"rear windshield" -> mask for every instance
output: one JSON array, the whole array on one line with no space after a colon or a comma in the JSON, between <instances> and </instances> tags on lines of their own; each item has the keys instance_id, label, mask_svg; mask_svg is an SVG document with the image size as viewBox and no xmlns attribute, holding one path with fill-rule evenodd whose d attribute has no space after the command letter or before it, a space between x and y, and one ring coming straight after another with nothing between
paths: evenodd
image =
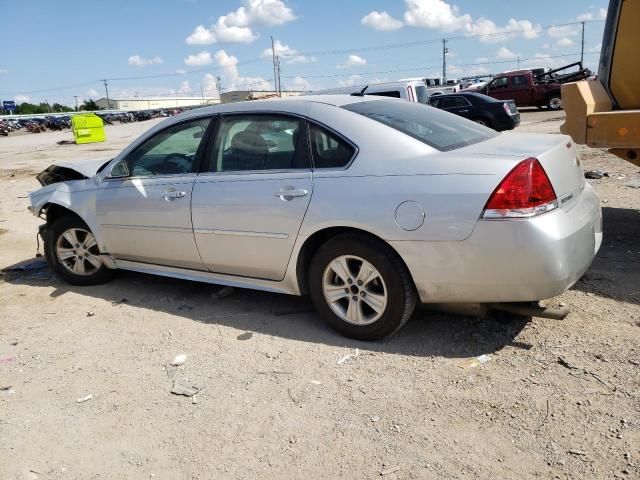
<instances>
[{"instance_id":1,"label":"rear windshield","mask_svg":"<svg viewBox=\"0 0 640 480\"><path fill-rule=\"evenodd\" d=\"M415 102L401 101L366 101L343 106L342 108L352 111L377 121L412 137L440 151L450 151L487 140L498 135L495 131L450 113Z\"/></svg>"}]
</instances>

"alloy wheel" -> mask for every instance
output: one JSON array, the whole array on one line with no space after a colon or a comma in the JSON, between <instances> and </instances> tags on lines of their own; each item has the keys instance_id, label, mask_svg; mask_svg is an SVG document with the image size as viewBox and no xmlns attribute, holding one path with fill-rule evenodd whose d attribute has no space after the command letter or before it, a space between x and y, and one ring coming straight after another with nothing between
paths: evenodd
<instances>
[{"instance_id":1,"label":"alloy wheel","mask_svg":"<svg viewBox=\"0 0 640 480\"><path fill-rule=\"evenodd\" d=\"M80 228L70 228L62 233L58 238L56 244L56 255L59 262L62 265L70 272L77 275L86 276L92 275L100 269L103 264L95 238L92 233L87 230Z\"/></svg>"},{"instance_id":2,"label":"alloy wheel","mask_svg":"<svg viewBox=\"0 0 640 480\"><path fill-rule=\"evenodd\" d=\"M332 311L345 322L357 325L368 325L374 323L383 315L386 309L388 293L384 280L381 274L371 263L360 257L349 255L342 255L332 260L325 269L323 276L322 286L324 297Z\"/></svg>"}]
</instances>

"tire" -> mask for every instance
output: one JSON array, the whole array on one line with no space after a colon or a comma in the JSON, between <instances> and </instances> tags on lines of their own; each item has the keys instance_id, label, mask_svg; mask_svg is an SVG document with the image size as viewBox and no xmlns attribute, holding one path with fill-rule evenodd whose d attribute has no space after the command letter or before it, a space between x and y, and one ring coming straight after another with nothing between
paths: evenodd
<instances>
[{"instance_id":1,"label":"tire","mask_svg":"<svg viewBox=\"0 0 640 480\"><path fill-rule=\"evenodd\" d=\"M378 340L395 332L407 322L414 310L417 300L417 293L407 268L393 250L382 242L362 234L343 234L330 239L318 249L311 262L309 273L309 288L311 297L318 312L331 327L347 337L367 341ZM369 279L359 276L364 267ZM334 302L327 301L327 295L334 295ZM359 277L365 281L358 284Z\"/></svg>"},{"instance_id":2,"label":"tire","mask_svg":"<svg viewBox=\"0 0 640 480\"><path fill-rule=\"evenodd\" d=\"M548 97L546 105L547 109L555 111L563 109L562 108L562 102L561 98L560 93L556 93L558 94L553 94Z\"/></svg>"},{"instance_id":3,"label":"tire","mask_svg":"<svg viewBox=\"0 0 640 480\"><path fill-rule=\"evenodd\" d=\"M47 228L45 246L45 254L48 262L58 276L67 282L74 285L85 286L101 284L110 280L115 275L115 270L109 269L100 261L98 247L88 226L78 217L70 215L58 218ZM90 245L87 249L84 245Z\"/></svg>"},{"instance_id":4,"label":"tire","mask_svg":"<svg viewBox=\"0 0 640 480\"><path fill-rule=\"evenodd\" d=\"M491 122L488 120L484 118L475 118L473 121L478 124L484 126L489 127L487 128L492 128Z\"/></svg>"}]
</instances>

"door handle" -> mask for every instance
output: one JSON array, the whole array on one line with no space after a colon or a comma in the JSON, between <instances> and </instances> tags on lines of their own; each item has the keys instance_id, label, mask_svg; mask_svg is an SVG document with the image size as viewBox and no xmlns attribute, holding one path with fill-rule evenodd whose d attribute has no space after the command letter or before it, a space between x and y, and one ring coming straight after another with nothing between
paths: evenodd
<instances>
[{"instance_id":1,"label":"door handle","mask_svg":"<svg viewBox=\"0 0 640 480\"><path fill-rule=\"evenodd\" d=\"M186 196L186 192L182 191L169 190L165 190L162 195L162 196L165 200L170 201L174 200L178 198L182 198Z\"/></svg>"},{"instance_id":2,"label":"door handle","mask_svg":"<svg viewBox=\"0 0 640 480\"><path fill-rule=\"evenodd\" d=\"M465 113L469 112L468 108L467 110L460 110L461 113Z\"/></svg>"},{"instance_id":3,"label":"door handle","mask_svg":"<svg viewBox=\"0 0 640 480\"><path fill-rule=\"evenodd\" d=\"M289 201L296 197L303 197L308 195L308 190L304 189L296 189L292 187L284 187L280 189L280 191L275 193L274 195L284 201Z\"/></svg>"}]
</instances>

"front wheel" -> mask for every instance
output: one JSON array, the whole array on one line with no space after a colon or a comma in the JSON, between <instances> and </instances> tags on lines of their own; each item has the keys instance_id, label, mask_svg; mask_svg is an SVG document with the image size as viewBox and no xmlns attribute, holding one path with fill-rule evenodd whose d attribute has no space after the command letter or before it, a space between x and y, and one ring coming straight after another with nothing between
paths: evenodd
<instances>
[{"instance_id":1,"label":"front wheel","mask_svg":"<svg viewBox=\"0 0 640 480\"><path fill-rule=\"evenodd\" d=\"M50 265L57 274L70 284L83 286L101 284L111 279L115 271L107 268L102 261L96 240L89 228L83 221L74 216L64 216L54 221L47 229L45 245L45 254Z\"/></svg>"},{"instance_id":2,"label":"front wheel","mask_svg":"<svg viewBox=\"0 0 640 480\"><path fill-rule=\"evenodd\" d=\"M309 272L310 293L317 310L330 326L346 336L361 340L377 340L393 333L405 324L414 310L417 299L415 288L406 267L391 248L381 242L367 236L355 234L344 234L331 239L321 246L313 258Z\"/></svg>"},{"instance_id":3,"label":"front wheel","mask_svg":"<svg viewBox=\"0 0 640 480\"><path fill-rule=\"evenodd\" d=\"M562 109L562 105L561 96L558 94L549 97L547 101L547 108L550 110L558 110Z\"/></svg>"}]
</instances>

